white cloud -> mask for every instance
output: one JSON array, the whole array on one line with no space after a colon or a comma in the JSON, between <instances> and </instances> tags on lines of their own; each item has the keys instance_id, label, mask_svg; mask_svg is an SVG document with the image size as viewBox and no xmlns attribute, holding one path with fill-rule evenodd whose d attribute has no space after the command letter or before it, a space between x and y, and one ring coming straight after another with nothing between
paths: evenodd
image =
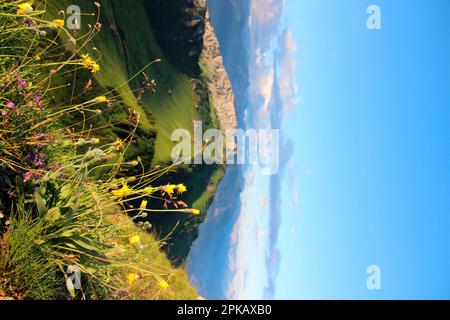
<instances>
[{"instance_id":1,"label":"white cloud","mask_svg":"<svg viewBox=\"0 0 450 320\"><path fill-rule=\"evenodd\" d=\"M293 36L291 29L286 29L280 39L281 43L280 56L280 65L281 73L279 81L281 96L283 103L283 111L286 115L292 113L294 107L298 102L297 94L298 90L295 73L296 71L296 57L297 45Z\"/></svg>"}]
</instances>

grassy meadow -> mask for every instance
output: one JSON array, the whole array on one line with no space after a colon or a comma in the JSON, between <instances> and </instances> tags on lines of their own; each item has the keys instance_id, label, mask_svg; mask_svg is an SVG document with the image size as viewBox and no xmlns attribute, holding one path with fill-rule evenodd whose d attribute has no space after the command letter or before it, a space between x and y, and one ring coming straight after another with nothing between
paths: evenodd
<instances>
[{"instance_id":1,"label":"grassy meadow","mask_svg":"<svg viewBox=\"0 0 450 320\"><path fill-rule=\"evenodd\" d=\"M185 12L182 1L152 1L136 0L131 7L127 1L113 0L99 1L102 8L99 19L102 25L102 31L97 34L85 48L86 52L98 57L104 67L102 71L84 80L95 79L91 94L111 90L116 102L120 107L106 112L94 119L96 127L108 126L98 132L105 137L116 136L123 139L131 127L127 121L129 108L140 112L141 120L135 135L136 143L130 146L126 159L141 158L145 168L171 164L171 151L174 144L171 140L171 133L179 127L193 132L193 120L202 120L205 129L219 126L204 78L210 71L199 66L199 61L193 57L188 61L181 58L187 56L187 45L193 41L185 26L189 17ZM196 238L198 225L204 220L204 212L211 201L224 170L223 167L195 166L179 166L172 169L171 174L160 177L157 183L166 184L181 178L190 189L185 196L187 204L203 212L200 216L194 218L189 215L167 216L155 216L148 218L163 239L170 233L172 237L166 241L165 249L172 261L181 264L186 258L192 243ZM72 4L80 5L82 13L81 33L86 32L96 23L97 17L89 14L96 10L94 2L77 0L56 0L48 3L47 15L50 19L57 18L60 10ZM151 61L158 61L146 70L148 76L155 81L155 90L151 94L143 95L141 99L137 99L142 80L137 76ZM84 82L79 82L84 76L69 74L61 84L77 82L78 90L83 90ZM73 88L69 86L63 96L70 95ZM181 33L186 37L184 42L176 38ZM61 96L55 96L56 101L61 100Z\"/></svg>"},{"instance_id":2,"label":"grassy meadow","mask_svg":"<svg viewBox=\"0 0 450 320\"><path fill-rule=\"evenodd\" d=\"M65 25L67 1L14 1L0 1L0 299L196 299L197 295L184 270L173 266L173 255L168 259L164 250L184 256L204 215L199 209L205 209L223 172L223 168L190 168L177 164L168 164L171 150L170 135L175 128L191 128L192 120L203 119L212 125L210 106L196 109L194 102L205 103L208 99L200 99L198 86L193 89L192 76L166 61L153 33L143 1L134 1L132 11L124 1L79 2L83 12L80 30L68 30Z\"/></svg>"}]
</instances>

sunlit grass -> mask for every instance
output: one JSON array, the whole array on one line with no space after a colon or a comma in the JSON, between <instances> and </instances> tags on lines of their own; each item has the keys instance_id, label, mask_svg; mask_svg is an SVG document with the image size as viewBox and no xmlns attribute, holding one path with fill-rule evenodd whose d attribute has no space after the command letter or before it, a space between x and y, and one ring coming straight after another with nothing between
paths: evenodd
<instances>
[{"instance_id":1,"label":"sunlit grass","mask_svg":"<svg viewBox=\"0 0 450 320\"><path fill-rule=\"evenodd\" d=\"M187 190L183 183L154 186L155 182L174 168L177 164L167 167L145 168L140 158L126 159L127 152L134 143L134 138L143 118L139 106L130 109L128 116L128 130L122 139L97 136L94 118L104 112L116 108L123 89L128 97L147 94L153 90L152 81L145 73L159 61L154 59L147 61L130 80L119 73L120 84L93 97L90 93L93 83L91 79L83 84L83 89L78 91L74 83L64 82L68 74L75 81L80 79L78 75L112 76L112 72L106 63L101 48L87 49L92 40L103 29L97 20L84 32L72 33L64 28L63 19L46 20L47 0L29 2L21 1L1 2L0 7L0 133L0 282L0 298L4 295L16 298L47 299L65 298L76 299L147 298L195 298L195 291L191 288L184 271L173 269L160 250L161 242L146 233L152 228L147 224L136 226L128 217L128 213L137 213L133 219L144 218L151 214L200 214L198 210L189 208L179 198ZM81 272L82 278L81 289L76 287L67 271L69 267L77 267ZM142 86L132 90L127 85L139 78ZM71 88L71 94L67 96L61 94L58 102L53 98L59 91L67 93L67 88ZM148 208L148 200L160 201L161 207ZM131 207L136 200L142 203L139 209ZM95 18L101 14L101 6L97 4Z\"/></svg>"}]
</instances>

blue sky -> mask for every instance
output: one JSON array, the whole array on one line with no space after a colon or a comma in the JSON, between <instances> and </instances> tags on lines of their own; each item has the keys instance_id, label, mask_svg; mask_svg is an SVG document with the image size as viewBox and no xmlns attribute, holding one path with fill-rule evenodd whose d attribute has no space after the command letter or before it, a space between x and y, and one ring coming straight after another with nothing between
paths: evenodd
<instances>
[{"instance_id":1,"label":"blue sky","mask_svg":"<svg viewBox=\"0 0 450 320\"><path fill-rule=\"evenodd\" d=\"M271 177L260 175L260 167L250 166L229 168L189 256L188 270L200 293L208 298L251 299L377 299L450 298L450 37L450 3L446 0L374 0L209 0L213 20L224 54L225 63L238 98L236 102L240 123L245 128L280 128L282 132L281 167L279 174ZM374 4L381 8L381 31L366 28L367 8ZM373 264L381 269L381 290L368 290L366 269ZM234 22L245 27L243 32L231 26ZM248 61L242 61L241 49L247 52Z\"/></svg>"},{"instance_id":2,"label":"blue sky","mask_svg":"<svg viewBox=\"0 0 450 320\"><path fill-rule=\"evenodd\" d=\"M288 1L285 8L285 23L290 26L296 45L296 78L299 101L292 116L285 121L285 130L295 143L295 154L290 164L291 179L283 184L283 218L279 240L281 264L276 285L276 298L450 298L450 199L449 195L450 135L450 41L448 35L450 28L450 3L446 1L348 1ZM366 8L371 4L379 4L382 14L382 30L366 29ZM377 264L381 269L381 290L370 291L366 287L366 267Z\"/></svg>"}]
</instances>

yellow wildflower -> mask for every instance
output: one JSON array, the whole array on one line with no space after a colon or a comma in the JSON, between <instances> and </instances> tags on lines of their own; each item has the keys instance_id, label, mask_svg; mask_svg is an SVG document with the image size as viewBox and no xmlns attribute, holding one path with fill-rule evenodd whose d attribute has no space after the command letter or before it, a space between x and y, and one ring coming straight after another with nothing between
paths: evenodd
<instances>
[{"instance_id":1,"label":"yellow wildflower","mask_svg":"<svg viewBox=\"0 0 450 320\"><path fill-rule=\"evenodd\" d=\"M64 26L64 21L65 20L57 19L50 22L50 27L56 29Z\"/></svg>"},{"instance_id":2,"label":"yellow wildflower","mask_svg":"<svg viewBox=\"0 0 450 320\"><path fill-rule=\"evenodd\" d=\"M187 191L187 189L185 185L183 184L178 184L177 186L177 190L178 194L181 194Z\"/></svg>"},{"instance_id":3,"label":"yellow wildflower","mask_svg":"<svg viewBox=\"0 0 450 320\"><path fill-rule=\"evenodd\" d=\"M169 197L173 197L172 196L177 186L175 185L167 184L169 185L163 186L161 187L161 191L162 189L164 196L166 193Z\"/></svg>"},{"instance_id":4,"label":"yellow wildflower","mask_svg":"<svg viewBox=\"0 0 450 320\"><path fill-rule=\"evenodd\" d=\"M127 196L131 194L132 193L132 189L129 188L127 184L128 183L124 183L121 189L115 190L112 191L112 194L118 198L122 198Z\"/></svg>"},{"instance_id":5,"label":"yellow wildflower","mask_svg":"<svg viewBox=\"0 0 450 320\"><path fill-rule=\"evenodd\" d=\"M81 62L84 68L91 71L92 73L96 73L100 70L100 66L93 60L89 54L83 54L82 56L81 54L82 61L83 62Z\"/></svg>"},{"instance_id":6,"label":"yellow wildflower","mask_svg":"<svg viewBox=\"0 0 450 320\"><path fill-rule=\"evenodd\" d=\"M99 71L100 71L100 66L96 63L94 62L91 66L91 73L95 74L96 73Z\"/></svg>"},{"instance_id":7,"label":"yellow wildflower","mask_svg":"<svg viewBox=\"0 0 450 320\"><path fill-rule=\"evenodd\" d=\"M92 58L91 58L89 54L83 54L81 55L83 67L87 69L90 69L91 66L94 62Z\"/></svg>"},{"instance_id":8,"label":"yellow wildflower","mask_svg":"<svg viewBox=\"0 0 450 320\"><path fill-rule=\"evenodd\" d=\"M98 138L92 138L91 141L92 144L99 144L100 143L100 139Z\"/></svg>"},{"instance_id":9,"label":"yellow wildflower","mask_svg":"<svg viewBox=\"0 0 450 320\"><path fill-rule=\"evenodd\" d=\"M137 249L138 249L142 248L142 246L140 238L138 235L136 235L129 238L129 244L136 248Z\"/></svg>"},{"instance_id":10,"label":"yellow wildflower","mask_svg":"<svg viewBox=\"0 0 450 320\"><path fill-rule=\"evenodd\" d=\"M123 140L119 139L117 139L114 144L113 148L117 151L119 151L123 146Z\"/></svg>"},{"instance_id":11,"label":"yellow wildflower","mask_svg":"<svg viewBox=\"0 0 450 320\"><path fill-rule=\"evenodd\" d=\"M145 210L147 207L148 202L147 200L143 200L141 203L140 208L141 210Z\"/></svg>"},{"instance_id":12,"label":"yellow wildflower","mask_svg":"<svg viewBox=\"0 0 450 320\"><path fill-rule=\"evenodd\" d=\"M196 209L181 209L177 211L180 211L178 212L189 213L194 215L198 215L202 212L200 210Z\"/></svg>"},{"instance_id":13,"label":"yellow wildflower","mask_svg":"<svg viewBox=\"0 0 450 320\"><path fill-rule=\"evenodd\" d=\"M161 279L161 280L158 281L158 286L162 289L167 289L169 287L169 283L166 281Z\"/></svg>"},{"instance_id":14,"label":"yellow wildflower","mask_svg":"<svg viewBox=\"0 0 450 320\"><path fill-rule=\"evenodd\" d=\"M132 273L131 273L127 275L127 281L129 285L132 285L139 277L139 275Z\"/></svg>"},{"instance_id":15,"label":"yellow wildflower","mask_svg":"<svg viewBox=\"0 0 450 320\"><path fill-rule=\"evenodd\" d=\"M155 188L149 187L147 187L143 189L143 192L148 195L151 194L153 194L155 192Z\"/></svg>"},{"instance_id":16,"label":"yellow wildflower","mask_svg":"<svg viewBox=\"0 0 450 320\"><path fill-rule=\"evenodd\" d=\"M18 5L17 14L20 15L27 15L33 12L33 8L31 4L32 3L27 2Z\"/></svg>"},{"instance_id":17,"label":"yellow wildflower","mask_svg":"<svg viewBox=\"0 0 450 320\"><path fill-rule=\"evenodd\" d=\"M106 96L99 96L93 100L96 102L99 103L107 102L108 100Z\"/></svg>"}]
</instances>

